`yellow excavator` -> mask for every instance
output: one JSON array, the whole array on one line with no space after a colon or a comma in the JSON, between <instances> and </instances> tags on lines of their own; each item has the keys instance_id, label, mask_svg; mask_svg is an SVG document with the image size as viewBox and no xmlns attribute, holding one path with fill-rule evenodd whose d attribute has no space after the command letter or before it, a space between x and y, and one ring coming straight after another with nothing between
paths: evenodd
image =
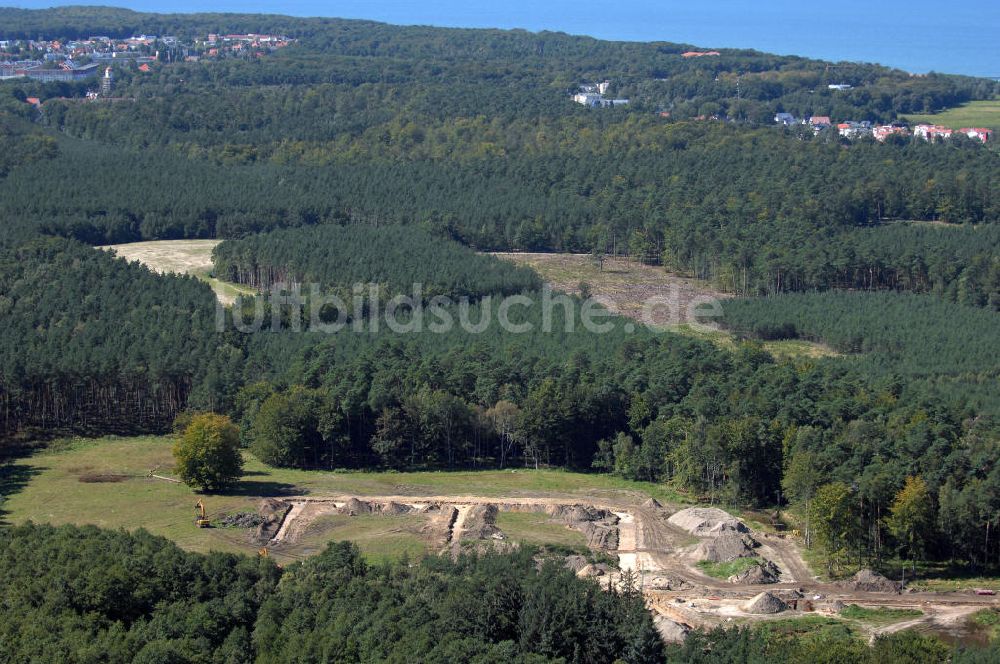
<instances>
[{"instance_id":1,"label":"yellow excavator","mask_svg":"<svg viewBox=\"0 0 1000 664\"><path fill-rule=\"evenodd\" d=\"M204 528L211 527L211 521L207 518L204 504L202 500L199 500L195 507L198 517L195 523L200 528Z\"/></svg>"}]
</instances>

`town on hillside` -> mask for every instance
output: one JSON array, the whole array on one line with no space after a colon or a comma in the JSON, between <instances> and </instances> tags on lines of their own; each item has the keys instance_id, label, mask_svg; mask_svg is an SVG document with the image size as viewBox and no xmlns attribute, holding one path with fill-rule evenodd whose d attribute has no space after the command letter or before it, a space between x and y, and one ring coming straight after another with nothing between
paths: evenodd
<instances>
[{"instance_id":1,"label":"town on hillside","mask_svg":"<svg viewBox=\"0 0 1000 664\"><path fill-rule=\"evenodd\" d=\"M73 81L83 80L106 71L108 65L134 67L146 73L158 62L197 62L203 59L214 60L229 58L255 59L294 43L294 39L279 35L261 34L212 34L191 40L183 40L174 36L139 35L117 40L106 36L92 36L83 40L0 40L0 79L25 78L44 82Z\"/></svg>"},{"instance_id":2,"label":"town on hillside","mask_svg":"<svg viewBox=\"0 0 1000 664\"><path fill-rule=\"evenodd\" d=\"M846 120L834 123L830 116L812 116L800 119L787 112L778 112L774 117L774 124L789 128L800 126L809 127L815 134L835 130L842 137L849 140L868 138L883 142L894 136L905 138L913 137L932 142L948 140L960 135L985 143L993 141L993 129L974 127L956 129L924 123L911 127L903 122L877 125L869 121ZM631 100L625 98L610 98L606 96L612 86L610 79L597 83L586 83L579 85L578 90L571 94L572 101L588 108L614 108L628 106ZM719 56L717 51L701 52L692 51L681 54L685 58ZM707 116L703 115L693 118L699 121L709 120L732 121L721 115ZM850 84L839 83L826 86L833 91L844 91L853 88ZM671 118L670 111L658 111L662 118Z\"/></svg>"},{"instance_id":3,"label":"town on hillside","mask_svg":"<svg viewBox=\"0 0 1000 664\"><path fill-rule=\"evenodd\" d=\"M907 125L899 122L885 125L875 125L868 121L858 121L848 120L834 124L829 116L812 116L808 118L800 119L789 113L782 112L775 115L774 122L785 127L806 126L812 129L815 133L836 130L840 136L850 140L871 137L883 143L891 136L909 137L911 136L928 141L948 140L958 135L963 135L983 143L993 140L993 131L986 128L963 128L956 130L947 127L922 123L911 128Z\"/></svg>"}]
</instances>

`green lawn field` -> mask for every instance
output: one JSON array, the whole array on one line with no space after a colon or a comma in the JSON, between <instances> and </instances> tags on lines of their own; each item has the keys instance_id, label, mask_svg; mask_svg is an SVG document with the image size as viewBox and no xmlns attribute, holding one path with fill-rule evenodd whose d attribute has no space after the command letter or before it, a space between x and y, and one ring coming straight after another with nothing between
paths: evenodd
<instances>
[{"instance_id":1,"label":"green lawn field","mask_svg":"<svg viewBox=\"0 0 1000 664\"><path fill-rule=\"evenodd\" d=\"M938 124L955 129L973 127L990 128L1000 131L1000 99L990 101L975 101L935 114L910 115L902 116L905 121L912 123L929 123Z\"/></svg>"}]
</instances>

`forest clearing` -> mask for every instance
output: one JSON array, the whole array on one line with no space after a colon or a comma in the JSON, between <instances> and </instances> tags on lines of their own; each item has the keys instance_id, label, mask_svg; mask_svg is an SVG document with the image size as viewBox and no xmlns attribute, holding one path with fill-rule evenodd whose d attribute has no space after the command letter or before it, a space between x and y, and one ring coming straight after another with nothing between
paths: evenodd
<instances>
[{"instance_id":1,"label":"forest clearing","mask_svg":"<svg viewBox=\"0 0 1000 664\"><path fill-rule=\"evenodd\" d=\"M604 258L602 262L588 254L523 253L495 253L498 257L532 268L555 290L580 296L582 284L604 306L613 312L642 321L644 303L651 298L665 297L685 311L693 304L719 302L724 313L726 300L732 296L710 287L703 281L670 273L661 267L648 265L625 258ZM721 348L733 351L737 346L736 338L712 323L711 319L697 321L684 320L662 326L673 332L714 343ZM811 358L835 356L840 354L824 344L805 340L776 340L763 342L763 348L777 358L807 357Z\"/></svg>"},{"instance_id":2,"label":"forest clearing","mask_svg":"<svg viewBox=\"0 0 1000 664\"><path fill-rule=\"evenodd\" d=\"M662 636L668 640L682 639L689 629L732 623L794 622L797 628L820 629L836 620L861 639L908 626L942 632L970 630L969 615L1000 605L995 597L975 595L969 585L946 592L896 593L894 583L883 579L878 585L820 581L804 564L797 539L755 521L747 522L715 508L687 508L686 499L656 484L626 481L603 475L527 469L449 472L323 472L268 468L247 455L245 477L232 492L202 496L213 528L196 528L194 506L200 496L184 485L163 479L171 475L170 436L61 441L6 468L4 518L13 523L29 521L149 530L193 551L262 552L285 564L320 553L329 541L353 540L371 561L488 550L514 550L526 543L562 555L578 576L592 578L604 587L632 582L642 588ZM701 562L733 558L752 573L722 579L709 574ZM1000 580L976 579L978 585L1000 589Z\"/></svg>"},{"instance_id":3,"label":"forest clearing","mask_svg":"<svg viewBox=\"0 0 1000 664\"><path fill-rule=\"evenodd\" d=\"M192 275L209 284L220 301L225 305L231 305L239 295L253 295L253 289L223 281L212 276L212 251L222 240L206 239L204 240L164 240L140 242L104 246L99 248L112 252L130 262L137 261L158 273L165 274L171 273Z\"/></svg>"}]
</instances>

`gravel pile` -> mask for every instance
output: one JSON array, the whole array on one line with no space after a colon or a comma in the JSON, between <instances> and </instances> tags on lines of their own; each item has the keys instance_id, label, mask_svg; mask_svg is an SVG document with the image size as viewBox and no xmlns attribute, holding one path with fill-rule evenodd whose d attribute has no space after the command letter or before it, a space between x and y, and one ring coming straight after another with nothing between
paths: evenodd
<instances>
[{"instance_id":1,"label":"gravel pile","mask_svg":"<svg viewBox=\"0 0 1000 664\"><path fill-rule=\"evenodd\" d=\"M760 563L739 574L733 575L727 579L730 583L742 585L753 585L777 583L781 572L773 562L762 559Z\"/></svg>"},{"instance_id":2,"label":"gravel pile","mask_svg":"<svg viewBox=\"0 0 1000 664\"><path fill-rule=\"evenodd\" d=\"M774 614L782 612L788 609L788 605L774 594L765 591L756 596L743 606L743 610L747 613L764 615L765 614Z\"/></svg>"},{"instance_id":3,"label":"gravel pile","mask_svg":"<svg viewBox=\"0 0 1000 664\"><path fill-rule=\"evenodd\" d=\"M694 552L699 559L714 562L729 562L738 558L755 557L754 548L759 545L751 536L733 531L727 531L718 536L702 541Z\"/></svg>"},{"instance_id":4,"label":"gravel pile","mask_svg":"<svg viewBox=\"0 0 1000 664\"><path fill-rule=\"evenodd\" d=\"M869 569L863 569L858 572L849 580L843 584L847 588L855 591L870 592L890 592L895 593L899 591L899 584Z\"/></svg>"}]
</instances>

